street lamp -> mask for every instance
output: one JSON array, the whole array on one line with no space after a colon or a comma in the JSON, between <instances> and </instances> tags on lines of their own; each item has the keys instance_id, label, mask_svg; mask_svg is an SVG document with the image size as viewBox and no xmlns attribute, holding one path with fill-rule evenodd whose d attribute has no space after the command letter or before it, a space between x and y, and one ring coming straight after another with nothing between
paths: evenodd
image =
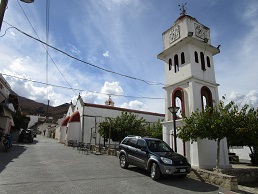
<instances>
[{"instance_id":1,"label":"street lamp","mask_svg":"<svg viewBox=\"0 0 258 194\"><path fill-rule=\"evenodd\" d=\"M5 11L7 6L8 0L1 0L0 7L0 30L1 32L1 28L4 16ZM35 1L33 0L19 0L26 3L32 3Z\"/></svg>"},{"instance_id":2,"label":"street lamp","mask_svg":"<svg viewBox=\"0 0 258 194\"><path fill-rule=\"evenodd\" d=\"M168 107L168 110L173 114L173 118L174 130L174 151L177 152L177 146L176 137L177 139L176 134L176 123L175 122L176 118L176 114L180 108L175 106L171 106L173 107Z\"/></svg>"}]
</instances>

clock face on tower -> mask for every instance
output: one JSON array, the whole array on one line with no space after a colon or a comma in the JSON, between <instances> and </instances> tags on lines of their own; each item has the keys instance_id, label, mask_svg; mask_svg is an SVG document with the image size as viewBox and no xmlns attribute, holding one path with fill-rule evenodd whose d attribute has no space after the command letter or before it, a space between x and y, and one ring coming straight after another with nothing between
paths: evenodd
<instances>
[{"instance_id":1,"label":"clock face on tower","mask_svg":"<svg viewBox=\"0 0 258 194\"><path fill-rule=\"evenodd\" d=\"M196 24L195 25L195 35L200 38L202 39L206 38L206 31L202 25Z\"/></svg>"},{"instance_id":2,"label":"clock face on tower","mask_svg":"<svg viewBox=\"0 0 258 194\"><path fill-rule=\"evenodd\" d=\"M173 27L170 32L169 35L169 42L170 44L176 40L180 38L180 29L179 25L174 27Z\"/></svg>"}]
</instances>

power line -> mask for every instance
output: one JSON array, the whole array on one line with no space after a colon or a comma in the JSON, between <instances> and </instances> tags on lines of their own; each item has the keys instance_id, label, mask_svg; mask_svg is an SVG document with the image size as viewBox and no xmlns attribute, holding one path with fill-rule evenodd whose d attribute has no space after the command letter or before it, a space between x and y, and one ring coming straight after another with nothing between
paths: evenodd
<instances>
[{"instance_id":1,"label":"power line","mask_svg":"<svg viewBox=\"0 0 258 194\"><path fill-rule=\"evenodd\" d=\"M149 85L165 85L162 83L149 81L141 79L124 74L119 73L103 68L93 64L85 61L76 57L71 55L64 51L55 47L44 42L39 39L32 36L26 33L14 26L5 21L3 22L7 23L7 24L12 27L21 33L49 47L69 57L82 63L86 64L90 66L101 70L104 71L118 75L124 77L131 79L138 80L136 81L141 81Z\"/></svg>"},{"instance_id":2,"label":"power line","mask_svg":"<svg viewBox=\"0 0 258 194\"><path fill-rule=\"evenodd\" d=\"M59 69L57 65L49 53L47 49L47 48L49 48L44 46L46 45L42 44L43 47L46 51L48 55L52 62L55 66L61 75L64 79L66 83L67 83L70 88L72 88L71 86L65 77L62 73L60 69ZM21 5L19 1L20 0L17 0L18 3L25 16L28 21L34 32L38 38L40 40L39 36L32 24L29 19L27 15ZM5 34L3 36L5 35L7 30L10 28L15 28L13 27L9 27L5 32ZM73 89L73 91L75 94L76 95L77 95L75 91ZM5 23L7 23L6 21ZM1 35L0 37L2 37Z\"/></svg>"},{"instance_id":3,"label":"power line","mask_svg":"<svg viewBox=\"0 0 258 194\"><path fill-rule=\"evenodd\" d=\"M16 76L3 73L0 73L3 75L14 78L18 79L32 82L45 85L59 88L66 89L72 89L76 91L83 92L83 91L93 93L105 95L109 95L116 96L132 98L146 99L159 100L164 100L164 98L154 97L146 97L140 96L142 97L136 96L124 95L103 93L94 91L94 92L92 91L81 89L68 87L64 86L57 85L43 82L29 79L25 78L23 78Z\"/></svg>"}]
</instances>

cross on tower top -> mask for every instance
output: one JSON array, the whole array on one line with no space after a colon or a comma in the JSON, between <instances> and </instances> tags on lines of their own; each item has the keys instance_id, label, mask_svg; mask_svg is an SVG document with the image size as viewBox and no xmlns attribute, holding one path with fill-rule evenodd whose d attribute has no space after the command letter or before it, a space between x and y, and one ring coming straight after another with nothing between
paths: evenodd
<instances>
[{"instance_id":1,"label":"cross on tower top","mask_svg":"<svg viewBox=\"0 0 258 194\"><path fill-rule=\"evenodd\" d=\"M181 11L180 15L186 15L186 9L187 11L186 4L188 3L181 3L183 4L177 6L180 6L180 11Z\"/></svg>"}]
</instances>

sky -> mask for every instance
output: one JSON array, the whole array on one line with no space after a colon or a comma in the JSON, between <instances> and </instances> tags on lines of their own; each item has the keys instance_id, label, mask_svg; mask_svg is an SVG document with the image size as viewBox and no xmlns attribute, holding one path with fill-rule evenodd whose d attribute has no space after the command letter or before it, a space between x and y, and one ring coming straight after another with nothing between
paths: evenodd
<instances>
[{"instance_id":1,"label":"sky","mask_svg":"<svg viewBox=\"0 0 258 194\"><path fill-rule=\"evenodd\" d=\"M211 42L213 46L221 45L219 54L214 56L214 61L216 81L219 85L219 97L226 96L226 101L235 100L239 105L248 104L253 107L258 106L258 4L258 0L188 0L184 1L178 0L80 0L73 1L69 0L36 0L30 4L15 0L9 0L0 34L0 71L11 86L12 90L21 96L47 104L48 100L53 107L65 103L76 102L79 93L86 103L104 104L110 93L115 106L132 109L161 113L165 113L165 92L163 88L165 81L164 62L158 59L157 55L163 51L162 33L172 26L181 13L178 5L186 2L187 14L195 18L204 25L210 28L211 36ZM49 44L48 49L37 39Z\"/></svg>"}]
</instances>

